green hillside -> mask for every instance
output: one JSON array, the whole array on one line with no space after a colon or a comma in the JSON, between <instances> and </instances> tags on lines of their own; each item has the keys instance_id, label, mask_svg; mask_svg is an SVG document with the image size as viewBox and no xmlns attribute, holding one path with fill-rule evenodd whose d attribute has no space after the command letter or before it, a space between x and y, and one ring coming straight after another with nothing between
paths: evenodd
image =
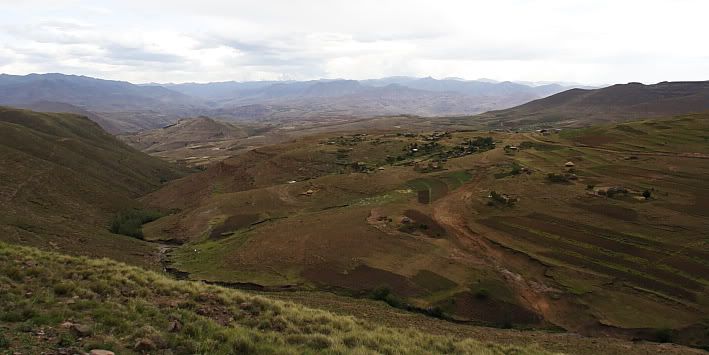
<instances>
[{"instance_id":1,"label":"green hillside","mask_svg":"<svg viewBox=\"0 0 709 355\"><path fill-rule=\"evenodd\" d=\"M140 255L147 247L138 241L109 234L107 228L111 215L124 209L138 207L134 198L156 189L165 182L181 176L184 172L167 163L131 148L104 131L95 123L84 117L71 114L38 113L30 111L0 107L0 202L3 206L3 212L0 216L0 240L99 256L112 256L121 260L143 263L148 256Z\"/></svg>"}]
</instances>

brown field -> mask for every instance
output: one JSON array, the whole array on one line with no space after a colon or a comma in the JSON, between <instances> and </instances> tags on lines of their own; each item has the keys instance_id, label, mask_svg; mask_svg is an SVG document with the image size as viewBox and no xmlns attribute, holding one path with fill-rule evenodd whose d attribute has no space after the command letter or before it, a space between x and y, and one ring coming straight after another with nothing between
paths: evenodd
<instances>
[{"instance_id":1,"label":"brown field","mask_svg":"<svg viewBox=\"0 0 709 355\"><path fill-rule=\"evenodd\" d=\"M662 327L643 314L642 306L658 314L679 339L680 327L700 327L708 306L709 261L705 233L709 225L701 210L704 188L702 176L709 171L708 160L688 155L676 141L700 132L682 128L662 130L663 138L640 122L618 129L611 126L552 135L469 132L455 132L435 142L439 145L430 152L409 154L406 146L430 142L430 133L407 135L372 131L305 134L292 141L251 150L210 166L206 171L182 179L142 199L153 208L180 211L145 226L146 239L157 240L177 237L187 244L172 252L172 266L189 274L190 279L313 290L320 289L363 297L384 286L408 304L423 309L439 307L447 318L515 327L552 326L591 335L652 339L653 333L644 328ZM420 171L433 157L473 137L491 135L499 148L444 160L437 171ZM565 163L573 160L575 179L566 184L548 183L547 173L568 173ZM492 190L515 198L510 205L490 204L488 196ZM598 195L595 190L622 185L629 193L612 197ZM510 174L513 163L528 169L530 173ZM499 147L509 144L524 147L516 152L506 152ZM667 127L701 123L668 120ZM660 151L654 141L668 140ZM641 196L645 189L653 192L648 200ZM699 347L706 342L694 339L691 344ZM702 144L691 143L693 151ZM413 221L406 226L404 217Z\"/></svg>"}]
</instances>

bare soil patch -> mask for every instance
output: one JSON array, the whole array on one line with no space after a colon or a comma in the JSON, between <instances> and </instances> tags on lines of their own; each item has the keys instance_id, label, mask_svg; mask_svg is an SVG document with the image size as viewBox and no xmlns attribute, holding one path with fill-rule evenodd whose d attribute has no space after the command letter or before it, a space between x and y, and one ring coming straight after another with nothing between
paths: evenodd
<instances>
[{"instance_id":1,"label":"bare soil patch","mask_svg":"<svg viewBox=\"0 0 709 355\"><path fill-rule=\"evenodd\" d=\"M306 278L316 283L331 287L340 288L361 293L365 293L383 287L390 289L392 293L400 296L409 297L424 294L423 290L409 279L401 275L388 271L361 264L351 270L345 272L337 271L337 266L329 266L323 265L305 270L302 275Z\"/></svg>"},{"instance_id":2,"label":"bare soil patch","mask_svg":"<svg viewBox=\"0 0 709 355\"><path fill-rule=\"evenodd\" d=\"M447 304L442 306L450 308L455 316L471 320L476 320L500 326L511 326L512 324L523 325L534 325L542 323L542 319L539 315L524 308L518 305L498 300L491 296L487 297L482 297L471 292L468 291L455 294L452 299L452 304Z\"/></svg>"},{"instance_id":3,"label":"bare soil patch","mask_svg":"<svg viewBox=\"0 0 709 355\"><path fill-rule=\"evenodd\" d=\"M597 214L598 214L612 218L627 221L636 221L639 215L638 215L637 211L624 207L610 204L596 204L576 203L571 206L581 209Z\"/></svg>"}]
</instances>

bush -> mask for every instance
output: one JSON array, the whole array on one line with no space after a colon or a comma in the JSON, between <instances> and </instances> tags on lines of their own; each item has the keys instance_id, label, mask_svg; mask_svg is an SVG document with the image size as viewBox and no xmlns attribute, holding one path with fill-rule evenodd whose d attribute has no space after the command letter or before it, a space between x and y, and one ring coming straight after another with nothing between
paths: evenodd
<instances>
[{"instance_id":1,"label":"bush","mask_svg":"<svg viewBox=\"0 0 709 355\"><path fill-rule=\"evenodd\" d=\"M658 342L663 343L667 343L672 342L673 338L672 330L667 328L663 328L655 331L655 340Z\"/></svg>"},{"instance_id":2,"label":"bush","mask_svg":"<svg viewBox=\"0 0 709 355\"><path fill-rule=\"evenodd\" d=\"M481 289L476 290L474 294L475 298L481 300L485 300L489 298L489 292L488 290L484 288L479 288Z\"/></svg>"},{"instance_id":3,"label":"bush","mask_svg":"<svg viewBox=\"0 0 709 355\"><path fill-rule=\"evenodd\" d=\"M380 287L373 290L371 294L371 298L376 300L380 300L385 302L389 305L395 308L404 308L407 306L405 302L396 296L397 295L392 294L390 289L386 287Z\"/></svg>"},{"instance_id":4,"label":"bush","mask_svg":"<svg viewBox=\"0 0 709 355\"><path fill-rule=\"evenodd\" d=\"M54 294L58 296L67 296L74 289L74 285L70 283L66 282L60 282L55 285L53 289L54 289Z\"/></svg>"},{"instance_id":5,"label":"bush","mask_svg":"<svg viewBox=\"0 0 709 355\"><path fill-rule=\"evenodd\" d=\"M10 341L6 338L2 332L0 330L0 349L8 349L10 345Z\"/></svg>"},{"instance_id":6,"label":"bush","mask_svg":"<svg viewBox=\"0 0 709 355\"><path fill-rule=\"evenodd\" d=\"M566 175L560 174L550 173L547 175L547 179L552 182L557 183L565 183L569 181L568 177Z\"/></svg>"},{"instance_id":7,"label":"bush","mask_svg":"<svg viewBox=\"0 0 709 355\"><path fill-rule=\"evenodd\" d=\"M162 217L161 213L156 211L142 210L129 210L120 213L113 218L110 229L111 233L124 235L139 238L143 238L142 225Z\"/></svg>"}]
</instances>

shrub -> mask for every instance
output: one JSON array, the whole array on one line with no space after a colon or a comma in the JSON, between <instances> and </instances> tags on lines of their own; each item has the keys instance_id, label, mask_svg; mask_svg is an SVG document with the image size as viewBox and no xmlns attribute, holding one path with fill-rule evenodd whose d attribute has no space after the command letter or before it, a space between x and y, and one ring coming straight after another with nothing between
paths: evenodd
<instances>
[{"instance_id":1,"label":"shrub","mask_svg":"<svg viewBox=\"0 0 709 355\"><path fill-rule=\"evenodd\" d=\"M565 183L569 181L568 177L566 175L553 173L549 173L547 176L547 179L552 182L557 183Z\"/></svg>"},{"instance_id":2,"label":"shrub","mask_svg":"<svg viewBox=\"0 0 709 355\"><path fill-rule=\"evenodd\" d=\"M58 296L65 296L69 294L74 289L74 285L70 283L66 282L60 282L54 286L54 294Z\"/></svg>"},{"instance_id":3,"label":"shrub","mask_svg":"<svg viewBox=\"0 0 709 355\"><path fill-rule=\"evenodd\" d=\"M10 341L6 338L2 332L0 330L0 349L5 349L9 348L10 345Z\"/></svg>"},{"instance_id":4,"label":"shrub","mask_svg":"<svg viewBox=\"0 0 709 355\"><path fill-rule=\"evenodd\" d=\"M139 238L143 238L142 225L162 217L161 213L156 211L142 210L135 210L130 210L122 212L115 216L110 227L110 231L115 234L119 234Z\"/></svg>"},{"instance_id":5,"label":"shrub","mask_svg":"<svg viewBox=\"0 0 709 355\"><path fill-rule=\"evenodd\" d=\"M673 338L672 330L667 328L663 328L661 329L657 329L654 336L656 341L662 343L667 343L672 342Z\"/></svg>"},{"instance_id":6,"label":"shrub","mask_svg":"<svg viewBox=\"0 0 709 355\"><path fill-rule=\"evenodd\" d=\"M389 297L390 292L391 292L389 288L385 287L380 287L373 290L372 293L371 297L376 300L385 300L388 295Z\"/></svg>"},{"instance_id":7,"label":"shrub","mask_svg":"<svg viewBox=\"0 0 709 355\"><path fill-rule=\"evenodd\" d=\"M510 173L512 175L519 175L521 172L521 167L517 162L513 162L512 167Z\"/></svg>"},{"instance_id":8,"label":"shrub","mask_svg":"<svg viewBox=\"0 0 709 355\"><path fill-rule=\"evenodd\" d=\"M479 288L481 289L477 289L474 294L475 298L481 300L485 300L489 298L489 292L488 290L484 288Z\"/></svg>"},{"instance_id":9,"label":"shrub","mask_svg":"<svg viewBox=\"0 0 709 355\"><path fill-rule=\"evenodd\" d=\"M372 299L384 301L391 306L397 308L404 308L407 306L405 302L396 296L397 295L392 294L390 289L386 287L380 287L372 291L371 296Z\"/></svg>"},{"instance_id":10,"label":"shrub","mask_svg":"<svg viewBox=\"0 0 709 355\"><path fill-rule=\"evenodd\" d=\"M57 345L61 347L66 347L73 346L76 342L76 338L72 335L68 333L62 333L61 335L60 333L58 340Z\"/></svg>"}]
</instances>

